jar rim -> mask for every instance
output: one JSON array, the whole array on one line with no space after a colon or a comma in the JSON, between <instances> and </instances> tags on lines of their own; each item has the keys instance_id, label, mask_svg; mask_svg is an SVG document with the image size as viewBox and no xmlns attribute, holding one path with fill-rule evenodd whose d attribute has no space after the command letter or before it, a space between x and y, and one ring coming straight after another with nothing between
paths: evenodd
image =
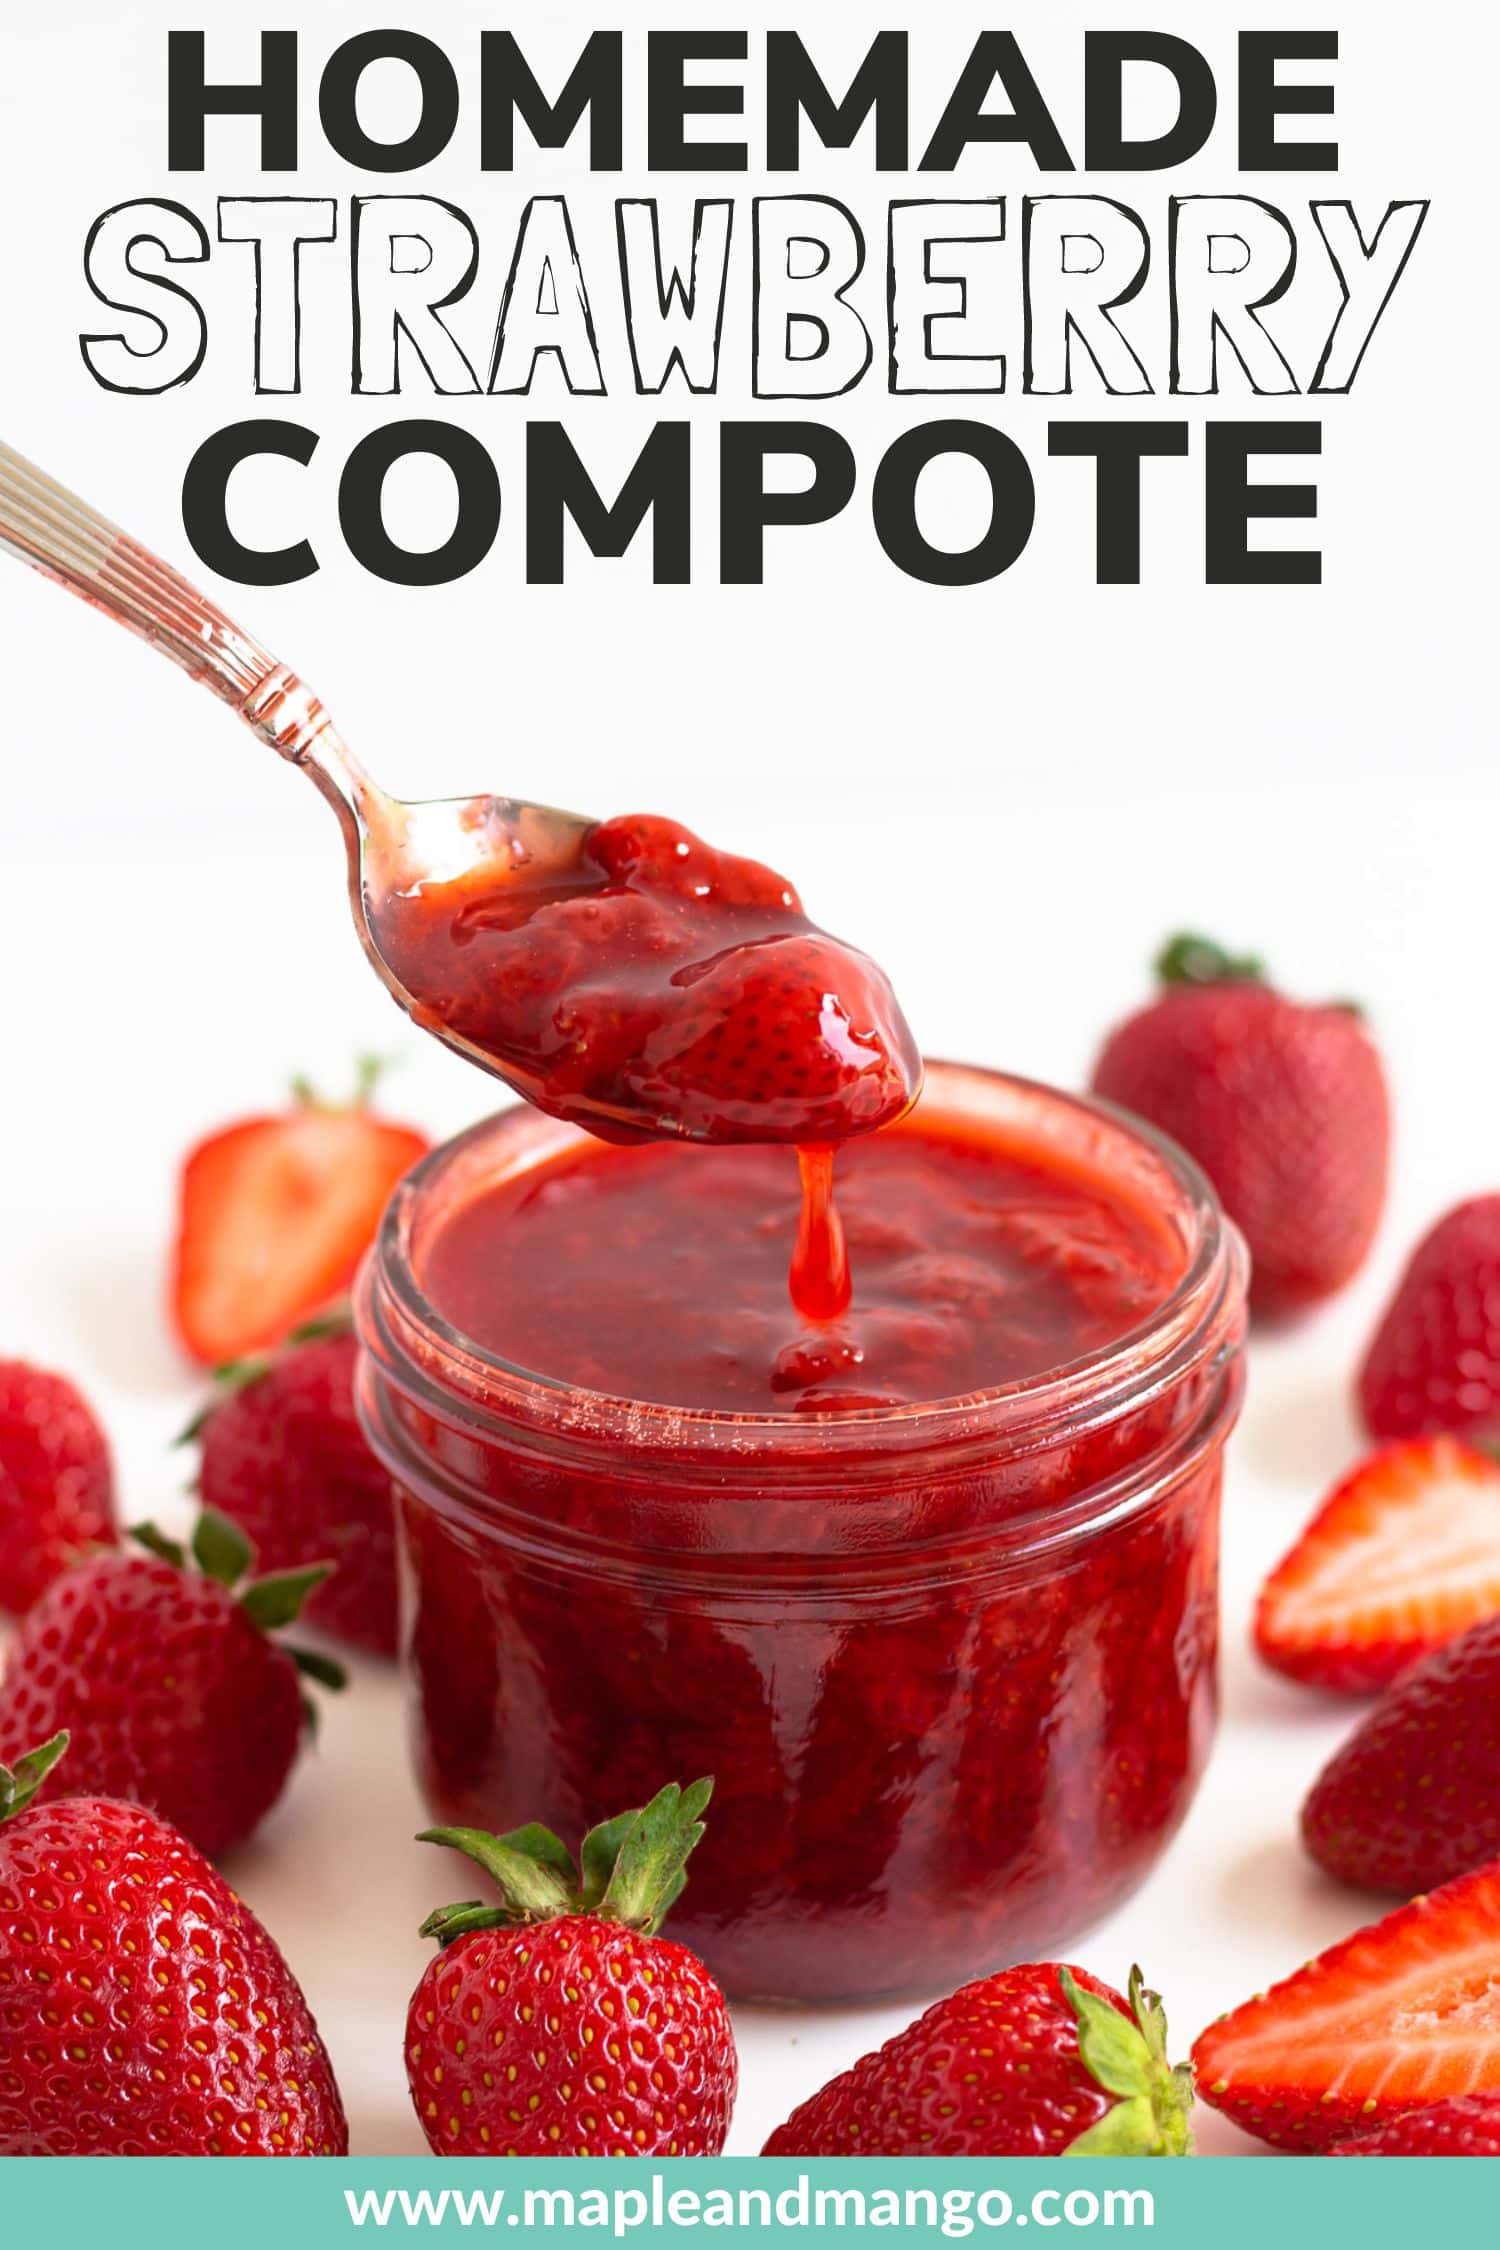
<instances>
[{"instance_id":1,"label":"jar rim","mask_svg":"<svg viewBox=\"0 0 1500 2250\"><path fill-rule=\"evenodd\" d=\"M362 1337L382 1358L393 1345L430 1393L457 1394L478 1422L619 1454L671 1453L690 1471L716 1455L727 1470L773 1452L779 1471L829 1463L941 1447L946 1460L970 1438L989 1447L1012 1439L1020 1451L1095 1427L1143 1404L1239 1336L1248 1266L1244 1245L1202 1170L1175 1142L1135 1116L1097 1097L1073 1095L1025 1077L962 1064L931 1062L915 1117L968 1119L1007 1103L1025 1115L1042 1146L1061 1122L1084 1140L1104 1134L1176 1198L1170 1216L1184 1242L1184 1268L1161 1303L1119 1338L1054 1368L960 1396L804 1416L677 1405L586 1390L490 1352L445 1318L423 1291L416 1272L415 1236L426 1209L441 1187L499 1142L528 1169L592 1137L520 1103L485 1118L422 1158L397 1186L359 1280L357 1310Z\"/></svg>"}]
</instances>

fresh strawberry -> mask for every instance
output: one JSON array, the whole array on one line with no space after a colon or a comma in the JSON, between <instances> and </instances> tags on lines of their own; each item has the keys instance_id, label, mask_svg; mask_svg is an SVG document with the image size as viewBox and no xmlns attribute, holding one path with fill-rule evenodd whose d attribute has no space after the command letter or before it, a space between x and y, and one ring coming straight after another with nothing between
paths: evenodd
<instances>
[{"instance_id":1,"label":"fresh strawberry","mask_svg":"<svg viewBox=\"0 0 1500 2250\"><path fill-rule=\"evenodd\" d=\"M1190 2155L1191 2072L1167 2062L1165 2017L1158 1996L1145 1989L1138 1968L1131 1972L1129 2000L1082 1970L1052 1962L1018 1966L967 1985L812 2095L772 2134L763 2151L766 2156L929 2156Z\"/></svg>"},{"instance_id":2,"label":"fresh strawberry","mask_svg":"<svg viewBox=\"0 0 1500 2250\"><path fill-rule=\"evenodd\" d=\"M1296 1310L1322 1300L1352 1278L1370 1249L1385 1198L1390 1134L1387 1086L1380 1056L1353 1008L1298 1003L1272 990L1255 960L1235 960L1200 938L1177 938L1158 959L1163 994L1115 1031L1098 1058L1094 1091L1135 1112L1178 1141L1201 1164L1248 1243L1253 1262L1252 1303L1263 1313Z\"/></svg>"},{"instance_id":3,"label":"fresh strawberry","mask_svg":"<svg viewBox=\"0 0 1500 2250\"><path fill-rule=\"evenodd\" d=\"M1368 1351L1359 1378L1359 1397L1366 1424L1378 1436L1403 1437L1439 1431L1500 1437L1500 1194L1479 1197L1455 1207L1431 1229L1416 1248Z\"/></svg>"},{"instance_id":4,"label":"fresh strawberry","mask_svg":"<svg viewBox=\"0 0 1500 2250\"><path fill-rule=\"evenodd\" d=\"M299 1569L326 1557L337 1567L311 1594L304 1611L310 1624L374 1653L394 1656L397 1644L397 1585L392 1482L366 1444L354 1409L353 1380L356 1346L347 1318L336 1316L298 1331L279 1353L236 1362L216 1373L219 1395L188 1433L202 1440L199 1494L205 1505L238 1525L253 1545L259 1569L277 1572Z\"/></svg>"},{"instance_id":5,"label":"fresh strawberry","mask_svg":"<svg viewBox=\"0 0 1500 2250\"><path fill-rule=\"evenodd\" d=\"M1500 1615L1490 1617L1402 1675L1327 1766L1303 1807L1302 1830L1307 1849L1320 1864L1346 1882L1408 1896L1434 1887L1500 1856Z\"/></svg>"},{"instance_id":6,"label":"fresh strawberry","mask_svg":"<svg viewBox=\"0 0 1500 2250\"><path fill-rule=\"evenodd\" d=\"M1491 1864L1401 1908L1330 1949L1280 1983L1220 2019L1201 2035L1193 2050L1199 2094L1247 2132L1280 2147L1319 2152L1356 2128L1370 2128L1447 2098L1500 2090L1500 1864Z\"/></svg>"},{"instance_id":7,"label":"fresh strawberry","mask_svg":"<svg viewBox=\"0 0 1500 2250\"><path fill-rule=\"evenodd\" d=\"M1500 2092L1457 2098L1414 2111L1367 2132L1358 2133L1338 2142L1328 2153L1335 2156L1436 2156L1459 2157L1500 2156Z\"/></svg>"},{"instance_id":8,"label":"fresh strawberry","mask_svg":"<svg viewBox=\"0 0 1500 2250\"><path fill-rule=\"evenodd\" d=\"M367 1105L376 1070L366 1064L355 1103L347 1107L326 1107L303 1085L291 1110L236 1123L196 1145L182 1168L171 1296L175 1327L188 1354L211 1367L271 1346L346 1292L397 1182L430 1145L421 1133L378 1117Z\"/></svg>"},{"instance_id":9,"label":"fresh strawberry","mask_svg":"<svg viewBox=\"0 0 1500 2250\"><path fill-rule=\"evenodd\" d=\"M420 1840L451 1845L479 1863L501 1892L498 1906L470 1902L436 1911L422 1927L442 1948L417 1985L407 2019L407 2076L421 2126L434 2151L457 2155L713 2155L723 2147L737 2084L736 2052L723 1994L695 1955L656 1934L683 1885L685 1861L699 1837L711 1783L703 1780L685 1792L669 1784L646 1807L603 1824L584 1838L577 1868L558 1838L536 1823L498 1838L470 1829L429 1829Z\"/></svg>"},{"instance_id":10,"label":"fresh strawberry","mask_svg":"<svg viewBox=\"0 0 1500 2250\"><path fill-rule=\"evenodd\" d=\"M1255 1645L1266 1662L1295 1678L1339 1693L1366 1694L1380 1690L1403 1670L1500 1609L1500 1464L1451 1438L1439 1438L1390 1446L1364 1461L1336 1488L1262 1590L1254 1621Z\"/></svg>"},{"instance_id":11,"label":"fresh strawberry","mask_svg":"<svg viewBox=\"0 0 1500 2250\"><path fill-rule=\"evenodd\" d=\"M68 1379L18 1360L0 1361L0 1608L23 1614L62 1571L93 1547L115 1544L116 1531L111 1460L104 1435L89 1406Z\"/></svg>"},{"instance_id":12,"label":"fresh strawberry","mask_svg":"<svg viewBox=\"0 0 1500 2250\"><path fill-rule=\"evenodd\" d=\"M267 1931L192 1846L166 1822L135 1806L83 1794L36 1802L68 1739L62 1734L0 1775L0 2156L159 2155L301 2156L346 2154L347 2128L331 2065L302 1992Z\"/></svg>"},{"instance_id":13,"label":"fresh strawberry","mask_svg":"<svg viewBox=\"0 0 1500 2250\"><path fill-rule=\"evenodd\" d=\"M68 1774L42 1780L40 1798L80 1791L138 1802L162 1815L213 1858L248 1836L281 1794L299 1747L306 1711L299 1673L336 1687L342 1676L329 1659L281 1645L270 1632L294 1620L306 1595L326 1574L327 1565L244 1583L252 1551L235 1526L205 1510L194 1534L191 1556L147 1526L135 1534L148 1552L103 1555L66 1573L28 1614L12 1649L0 1688L0 1760L14 1761L30 1744L67 1728L73 1739Z\"/></svg>"}]
</instances>

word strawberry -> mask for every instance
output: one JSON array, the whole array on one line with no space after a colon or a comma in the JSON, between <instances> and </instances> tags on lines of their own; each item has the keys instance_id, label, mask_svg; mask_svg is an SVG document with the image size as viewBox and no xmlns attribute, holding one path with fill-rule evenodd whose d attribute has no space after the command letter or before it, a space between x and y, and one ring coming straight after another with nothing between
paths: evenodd
<instances>
[{"instance_id":1,"label":"word strawberry","mask_svg":"<svg viewBox=\"0 0 1500 2250\"><path fill-rule=\"evenodd\" d=\"M1500 1437L1500 1195L1488 1195L1460 1204L1437 1223L1417 1246L1367 1353L1359 1379L1359 1402L1369 1429L1378 1436L1402 1437L1437 1431Z\"/></svg>"},{"instance_id":2,"label":"word strawberry","mask_svg":"<svg viewBox=\"0 0 1500 2250\"><path fill-rule=\"evenodd\" d=\"M336 1316L295 1331L289 1345L276 1354L238 1361L217 1372L218 1396L186 1435L202 1441L198 1493L206 1506L237 1524L252 1543L260 1569L284 1573L328 1557L337 1567L312 1593L305 1608L308 1620L325 1631L378 1654L395 1655L397 1643L397 1588L393 1487L363 1438L355 1412L353 1386L356 1344L347 1319Z\"/></svg>"},{"instance_id":3,"label":"word strawberry","mask_svg":"<svg viewBox=\"0 0 1500 2250\"><path fill-rule=\"evenodd\" d=\"M1116 1030L1098 1058L1094 1091L1138 1113L1177 1141L1201 1164L1248 1243L1253 1261L1252 1302L1258 1311L1277 1313L1312 1305L1339 1289L1362 1265L1373 1240L1386 1192L1390 1130L1388 1094L1381 1058L1353 1008L1299 1004L1270 988L1257 961L1233 958L1201 938L1181 937L1169 944L1156 962L1164 993Z\"/></svg>"},{"instance_id":4,"label":"word strawberry","mask_svg":"<svg viewBox=\"0 0 1500 2250\"><path fill-rule=\"evenodd\" d=\"M1325 1952L1279 1984L1226 2015L1201 2035L1193 2050L1199 2094L1248 2133L1279 2147L1320 2152L1357 2127L1371 2128L1450 2097L1500 2089L1500 1865L1491 1864L1401 1908Z\"/></svg>"},{"instance_id":5,"label":"word strawberry","mask_svg":"<svg viewBox=\"0 0 1500 2250\"><path fill-rule=\"evenodd\" d=\"M184 1161L170 1301L178 1336L191 1356L212 1367L275 1344L346 1292L398 1179L429 1149L425 1135L380 1118L367 1107L379 1066L366 1063L352 1106L327 1107L300 1081L294 1108L234 1124L198 1144Z\"/></svg>"},{"instance_id":6,"label":"word strawberry","mask_svg":"<svg viewBox=\"0 0 1500 2250\"><path fill-rule=\"evenodd\" d=\"M189 1843L168 1824L138 1807L82 1794L37 1803L68 1740L64 1733L0 1771L0 2155L339 2155L347 2152L347 2128L332 2068L301 1989L265 1928Z\"/></svg>"},{"instance_id":7,"label":"word strawberry","mask_svg":"<svg viewBox=\"0 0 1500 2250\"><path fill-rule=\"evenodd\" d=\"M686 1859L703 1832L699 1818L713 1785L705 1779L686 1791L669 1784L643 1809L604 1823L584 1838L577 1867L555 1835L535 1824L498 1837L462 1828L428 1830L419 1840L452 1845L482 1866L501 1892L498 1906L469 1902L436 1911L422 1926L442 1947L417 1986L407 2019L407 2067L412 2099L432 2148L456 2155L712 2155L723 2147L737 2084L737 2056L723 1994L696 1956L655 1933L684 1885Z\"/></svg>"},{"instance_id":8,"label":"word strawberry","mask_svg":"<svg viewBox=\"0 0 1500 2250\"><path fill-rule=\"evenodd\" d=\"M1375 2129L1341 2140L1328 2152L1335 2156L1500 2156L1500 2093L1457 2098L1409 2113Z\"/></svg>"},{"instance_id":9,"label":"word strawberry","mask_svg":"<svg viewBox=\"0 0 1500 2250\"><path fill-rule=\"evenodd\" d=\"M1345 1882L1408 1896L1435 1887L1489 1860L1500 1859L1500 1621L1500 1615L1489 1618L1402 1675L1325 1769L1304 1805L1302 1835L1313 1858Z\"/></svg>"},{"instance_id":10,"label":"word strawberry","mask_svg":"<svg viewBox=\"0 0 1500 2250\"><path fill-rule=\"evenodd\" d=\"M1406 1668L1500 1609L1500 1464L1449 1437L1394 1445L1366 1460L1339 1485L1268 1580L1260 1596L1252 1632L1264 1661L1293 1677L1341 1693L1377 1692Z\"/></svg>"},{"instance_id":11,"label":"word strawberry","mask_svg":"<svg viewBox=\"0 0 1500 2250\"><path fill-rule=\"evenodd\" d=\"M0 1609L24 1613L59 1574L93 1546L112 1545L116 1538L111 1461L104 1435L87 1403L68 1379L18 1360L0 1361Z\"/></svg>"},{"instance_id":12,"label":"word strawberry","mask_svg":"<svg viewBox=\"0 0 1500 2250\"><path fill-rule=\"evenodd\" d=\"M106 1554L63 1575L24 1620L0 1685L0 1760L13 1761L27 1745L65 1728L73 1735L66 1787L146 1805L178 1828L209 1857L218 1857L250 1834L283 1791L308 1714L299 1674L331 1687L343 1684L340 1669L321 1655L288 1648L269 1635L294 1620L307 1593L326 1576L327 1565L245 1582L252 1551L234 1525L205 1510L194 1533L190 1555L148 1526L132 1533L147 1552ZM63 1780L44 1778L35 1793L43 1799L62 1793Z\"/></svg>"},{"instance_id":13,"label":"word strawberry","mask_svg":"<svg viewBox=\"0 0 1500 2250\"><path fill-rule=\"evenodd\" d=\"M1138 1968L1131 1971L1128 1999L1080 1969L1046 1962L1019 1966L968 1984L809 2098L771 2136L762 2152L769 2156L903 2156L1190 2155L1191 2072L1166 2060L1166 2022L1158 1996L1146 1990Z\"/></svg>"}]
</instances>

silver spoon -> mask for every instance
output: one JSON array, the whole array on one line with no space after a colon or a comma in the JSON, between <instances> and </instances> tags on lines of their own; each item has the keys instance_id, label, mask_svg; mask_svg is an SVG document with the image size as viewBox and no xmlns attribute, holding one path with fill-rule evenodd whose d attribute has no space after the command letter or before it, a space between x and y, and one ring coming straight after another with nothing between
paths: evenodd
<instances>
[{"instance_id":1,"label":"silver spoon","mask_svg":"<svg viewBox=\"0 0 1500 2250\"><path fill-rule=\"evenodd\" d=\"M358 933L370 962L395 999L422 1027L495 1076L507 1076L497 1059L449 1028L406 988L380 950L375 927L380 901L429 881L450 881L483 863L496 884L512 876L533 883L564 875L578 864L583 842L596 823L555 808L492 795L402 802L381 791L358 762L314 692L174 569L10 448L0 443L0 547L128 627L228 704L259 738L308 774L336 814L345 840L350 904Z\"/></svg>"}]
</instances>

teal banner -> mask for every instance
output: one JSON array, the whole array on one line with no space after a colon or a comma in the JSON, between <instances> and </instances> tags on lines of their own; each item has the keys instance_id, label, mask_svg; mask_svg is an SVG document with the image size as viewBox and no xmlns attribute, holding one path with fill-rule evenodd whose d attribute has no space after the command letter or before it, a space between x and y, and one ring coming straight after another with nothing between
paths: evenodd
<instances>
[{"instance_id":1,"label":"teal banner","mask_svg":"<svg viewBox=\"0 0 1500 2250\"><path fill-rule=\"evenodd\" d=\"M476 2238L522 2231L543 2239L678 2246L692 2234L899 2236L937 2242L984 2241L1034 2227L1055 2235L1149 2233L1162 2245L1261 2250L1357 2239L1361 2250L1407 2250L1421 2241L1486 2241L1496 2233L1497 2181L1484 2160L1221 2158L1163 2162L850 2160L810 2163L744 2158L666 2162L360 2160L5 2160L0 2163L0 2241L24 2245L106 2239L114 2250L168 2250L207 2243L217 2250L322 2250L366 2236L376 2239Z\"/></svg>"}]
</instances>

